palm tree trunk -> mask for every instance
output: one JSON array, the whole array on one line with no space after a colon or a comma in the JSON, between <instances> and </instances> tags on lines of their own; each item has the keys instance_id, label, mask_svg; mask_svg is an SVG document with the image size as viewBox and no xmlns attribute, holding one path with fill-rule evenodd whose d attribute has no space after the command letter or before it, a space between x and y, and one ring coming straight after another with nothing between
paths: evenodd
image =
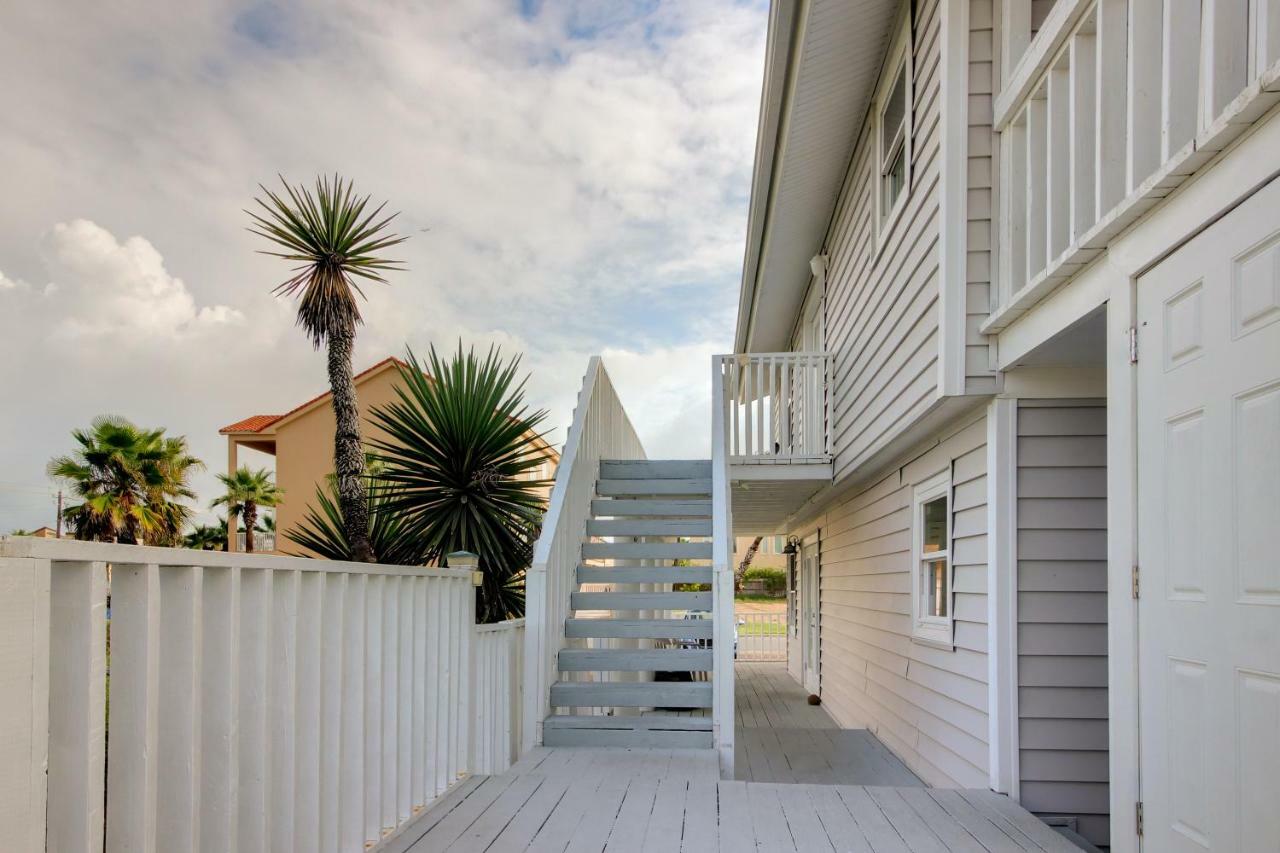
<instances>
[{"instance_id":1,"label":"palm tree trunk","mask_svg":"<svg viewBox=\"0 0 1280 853\"><path fill-rule=\"evenodd\" d=\"M753 540L734 574L734 589L735 593L741 592L744 578L746 572L749 568L761 544L763 537L757 536Z\"/></svg>"},{"instance_id":2,"label":"palm tree trunk","mask_svg":"<svg viewBox=\"0 0 1280 853\"><path fill-rule=\"evenodd\" d=\"M257 518L257 507L255 503L251 501L245 501L242 514L245 525L245 550L250 553L255 550L254 533L254 529Z\"/></svg>"},{"instance_id":3,"label":"palm tree trunk","mask_svg":"<svg viewBox=\"0 0 1280 853\"><path fill-rule=\"evenodd\" d=\"M354 328L346 328L328 338L328 370L335 421L335 439L334 460L338 494L344 529L354 560L360 562L375 562L375 557L369 540L369 525L365 478L365 461L360 432L360 421L352 370L352 349L354 341Z\"/></svg>"}]
</instances>

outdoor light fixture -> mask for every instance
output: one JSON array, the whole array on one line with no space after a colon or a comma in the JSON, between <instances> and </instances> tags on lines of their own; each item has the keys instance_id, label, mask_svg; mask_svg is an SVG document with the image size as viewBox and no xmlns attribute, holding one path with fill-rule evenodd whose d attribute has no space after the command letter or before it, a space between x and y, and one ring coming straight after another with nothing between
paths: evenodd
<instances>
[{"instance_id":1,"label":"outdoor light fixture","mask_svg":"<svg viewBox=\"0 0 1280 853\"><path fill-rule=\"evenodd\" d=\"M794 536L789 536L782 553L789 556L797 553L799 542L798 538Z\"/></svg>"}]
</instances>

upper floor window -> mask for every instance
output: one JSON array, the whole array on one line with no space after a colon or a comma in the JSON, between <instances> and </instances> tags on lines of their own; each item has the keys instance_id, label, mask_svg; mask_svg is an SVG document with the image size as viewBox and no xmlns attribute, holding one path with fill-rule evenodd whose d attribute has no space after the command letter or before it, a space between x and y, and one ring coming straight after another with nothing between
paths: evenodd
<instances>
[{"instance_id":1,"label":"upper floor window","mask_svg":"<svg viewBox=\"0 0 1280 853\"><path fill-rule=\"evenodd\" d=\"M890 51L876 99L876 161L878 166L877 187L877 219L882 235L903 206L910 181L912 96L911 54L909 21L904 21Z\"/></svg>"},{"instance_id":2,"label":"upper floor window","mask_svg":"<svg viewBox=\"0 0 1280 853\"><path fill-rule=\"evenodd\" d=\"M953 640L952 625L952 578L950 553L950 472L943 472L915 486L913 504L913 636L919 639L950 645Z\"/></svg>"}]
</instances>

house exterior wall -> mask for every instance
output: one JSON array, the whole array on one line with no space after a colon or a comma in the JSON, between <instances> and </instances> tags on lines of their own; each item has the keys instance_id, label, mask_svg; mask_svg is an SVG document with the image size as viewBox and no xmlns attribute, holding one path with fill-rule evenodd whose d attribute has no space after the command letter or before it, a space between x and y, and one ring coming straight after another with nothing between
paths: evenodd
<instances>
[{"instance_id":1,"label":"house exterior wall","mask_svg":"<svg viewBox=\"0 0 1280 853\"><path fill-rule=\"evenodd\" d=\"M934 786L986 787L988 778L986 544L986 415L957 421L928 447L861 492L846 499L797 532L820 530L822 543L820 571L821 692L824 705L842 727L870 729L923 780ZM912 487L949 467L952 471L952 556L954 564L954 650L915 642L911 637Z\"/></svg>"},{"instance_id":2,"label":"house exterior wall","mask_svg":"<svg viewBox=\"0 0 1280 853\"><path fill-rule=\"evenodd\" d=\"M970 394L989 393L997 390L990 340L979 330L990 314L994 262L995 164L993 154L997 138L992 128L993 103L996 75L993 0L971 0L969 10L969 83L967 109L967 159L965 311L965 391Z\"/></svg>"},{"instance_id":3,"label":"house exterior wall","mask_svg":"<svg viewBox=\"0 0 1280 853\"><path fill-rule=\"evenodd\" d=\"M1018 494L1017 506L1019 755L1021 803L1030 811L1045 814L1077 816L1081 834L1096 844L1108 844L1108 745L1106 407L1105 400L1024 400L1019 403L1017 448Z\"/></svg>"},{"instance_id":4,"label":"house exterior wall","mask_svg":"<svg viewBox=\"0 0 1280 853\"><path fill-rule=\"evenodd\" d=\"M288 533L299 525L315 502L317 490L334 471L333 463L335 420L332 407L328 400L279 426L276 432L276 483L284 492L284 500L276 512L278 536L276 550L291 553L310 553L289 539ZM387 405L395 399L394 387L398 379L398 370L391 366L363 379L357 386L357 399L361 420L362 439L368 443L386 435L370 423L370 414L373 408Z\"/></svg>"},{"instance_id":5,"label":"house exterior wall","mask_svg":"<svg viewBox=\"0 0 1280 853\"><path fill-rule=\"evenodd\" d=\"M940 20L937 0L920 0L917 10L911 51L914 81L910 183L904 208L880 240L876 237L875 186L879 174L875 156L875 121L867 121L856 147L826 241L828 261L826 285L826 349L834 354L829 402L830 433L836 480L847 475L935 403L938 385L939 320L938 315L939 250L938 243L940 116L939 90Z\"/></svg>"}]
</instances>

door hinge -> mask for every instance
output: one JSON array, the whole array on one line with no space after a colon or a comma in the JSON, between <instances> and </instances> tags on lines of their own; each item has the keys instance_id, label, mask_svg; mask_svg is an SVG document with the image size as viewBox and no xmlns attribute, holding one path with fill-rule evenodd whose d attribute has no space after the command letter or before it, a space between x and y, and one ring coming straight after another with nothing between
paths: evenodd
<instances>
[{"instance_id":1,"label":"door hinge","mask_svg":"<svg viewBox=\"0 0 1280 853\"><path fill-rule=\"evenodd\" d=\"M1138 801L1135 805L1135 816L1136 832L1138 836L1143 836L1144 832L1144 810L1142 801Z\"/></svg>"},{"instance_id":2,"label":"door hinge","mask_svg":"<svg viewBox=\"0 0 1280 853\"><path fill-rule=\"evenodd\" d=\"M1138 360L1138 331L1136 326L1131 326L1128 330L1129 360L1129 364L1136 364Z\"/></svg>"},{"instance_id":3,"label":"door hinge","mask_svg":"<svg viewBox=\"0 0 1280 853\"><path fill-rule=\"evenodd\" d=\"M1140 595L1140 589L1139 566L1136 564L1132 566L1131 573L1131 590L1133 599L1139 599Z\"/></svg>"}]
</instances>

